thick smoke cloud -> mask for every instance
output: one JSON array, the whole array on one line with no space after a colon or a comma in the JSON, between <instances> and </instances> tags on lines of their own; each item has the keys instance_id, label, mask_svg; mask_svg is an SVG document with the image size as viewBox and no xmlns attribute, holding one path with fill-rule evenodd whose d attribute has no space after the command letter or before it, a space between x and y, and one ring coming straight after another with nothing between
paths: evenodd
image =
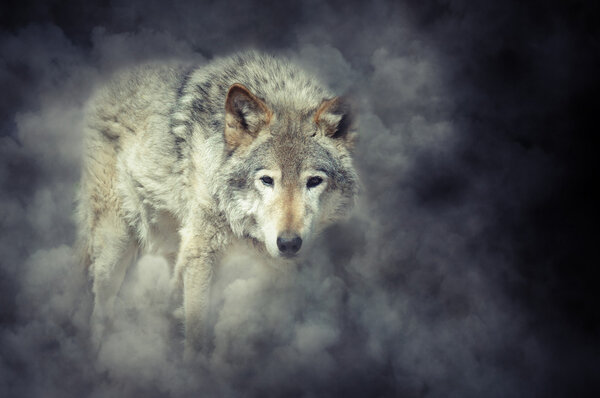
<instances>
[{"instance_id":1,"label":"thick smoke cloud","mask_svg":"<svg viewBox=\"0 0 600 398\"><path fill-rule=\"evenodd\" d=\"M598 88L589 48L598 45L590 5L548 7L501 2L475 6L461 2L325 2L308 0L301 2L171 2L103 2L74 6L63 2L19 3L2 11L0 79L4 93L0 105L0 228L0 391L2 396L346 396L479 397L581 396L599 391L594 379L598 365L598 315L593 303L594 271L589 268L594 226L586 215L597 201L585 188L592 172L590 141L582 142L590 116L589 93ZM240 250L232 252L217 271L211 312L212 352L188 364L181 361L181 327L169 304L169 266L159 257L145 256L131 269L118 299L113 329L97 353L90 347L88 324L92 300L88 279L77 260L73 214L79 174L84 107L92 91L119 69L150 60L183 59L201 63L249 46L291 57L339 93L351 93L359 108L360 136L355 162L362 179L362 196L351 219L326 231L302 264L290 270L274 270Z\"/></svg>"}]
</instances>

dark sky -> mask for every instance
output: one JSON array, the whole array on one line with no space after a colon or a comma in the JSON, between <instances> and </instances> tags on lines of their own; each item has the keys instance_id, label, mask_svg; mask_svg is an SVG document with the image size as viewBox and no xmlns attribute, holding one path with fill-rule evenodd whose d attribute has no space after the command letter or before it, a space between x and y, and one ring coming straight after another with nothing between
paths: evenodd
<instances>
[{"instance_id":1,"label":"dark sky","mask_svg":"<svg viewBox=\"0 0 600 398\"><path fill-rule=\"evenodd\" d=\"M597 167L596 159L600 38L598 34L599 6L594 2L445 1L367 2L329 1L104 1L74 3L62 1L4 1L0 7L0 232L0 396L298 396L465 397L600 396L600 365L598 287ZM194 59L200 64L249 47L293 58L336 91L351 94L359 105L360 140L355 157L364 190L352 219L327 231L302 267L278 278L256 260L239 256L227 260L217 278L213 306L214 348L210 356L185 365L179 359L181 333L167 312L168 267L160 258L147 257L131 270L121 294L114 332L99 353L91 353L87 341L91 295L75 259L73 209L80 168L83 108L93 90L117 70L149 60Z\"/></svg>"}]
</instances>

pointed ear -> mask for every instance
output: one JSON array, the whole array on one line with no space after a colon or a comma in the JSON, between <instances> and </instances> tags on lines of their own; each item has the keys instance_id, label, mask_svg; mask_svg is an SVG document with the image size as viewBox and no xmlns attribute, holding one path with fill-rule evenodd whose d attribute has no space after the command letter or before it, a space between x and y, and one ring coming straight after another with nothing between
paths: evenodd
<instances>
[{"instance_id":1,"label":"pointed ear","mask_svg":"<svg viewBox=\"0 0 600 398\"><path fill-rule=\"evenodd\" d=\"M336 97L332 99L327 99L323 101L315 113L314 120L317 125L322 128L326 136L335 139L339 139L343 141L348 145L352 144L354 137L353 131L354 125L354 116L353 108L349 100L341 97Z\"/></svg>"},{"instance_id":2,"label":"pointed ear","mask_svg":"<svg viewBox=\"0 0 600 398\"><path fill-rule=\"evenodd\" d=\"M249 145L258 134L262 128L270 122L272 112L262 100L250 92L245 86L236 83L231 86L226 97L225 108L225 141L229 149L233 150L240 146Z\"/></svg>"}]
</instances>

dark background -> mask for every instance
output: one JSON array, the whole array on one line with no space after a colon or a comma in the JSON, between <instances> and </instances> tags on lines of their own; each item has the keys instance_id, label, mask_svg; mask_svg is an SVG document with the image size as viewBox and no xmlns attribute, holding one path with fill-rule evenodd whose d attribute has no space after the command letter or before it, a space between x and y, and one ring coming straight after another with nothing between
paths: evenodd
<instances>
[{"instance_id":1,"label":"dark background","mask_svg":"<svg viewBox=\"0 0 600 398\"><path fill-rule=\"evenodd\" d=\"M80 158L75 127L92 86L116 69L145 60L178 57L203 61L249 47L297 57L336 90L352 92L363 108L361 137L356 160L364 187L359 216L326 234L327 269L343 281L346 291L334 311L337 341L326 349L333 364L325 381L305 370L311 367L300 362L286 377L277 373L258 383L247 374L256 370L252 364L228 373L206 364L228 388L216 390L219 395L261 394L375 396L599 396L598 287L597 166L596 156L600 52L598 3L578 1L482 2L452 1L361 2L308 0L263 2L119 1L4 1L0 9L0 48L1 228L0 309L1 345L0 388L12 396L93 395L112 390L127 394L178 395L179 390L132 387L134 377L82 369L88 358L69 304L56 304L57 290L52 287L53 276L38 277L41 263L66 260L75 235L71 214ZM417 320L414 329L396 318L369 329L368 310L356 310L356 301L383 313L409 314ZM484 332L469 339L467 321L471 315L482 318ZM185 385L182 395L203 390L205 379ZM367 355L369 340L384 346L373 358ZM53 338L57 327L72 345L65 348L64 338ZM467 360L452 346L466 344ZM461 280L477 274L477 288ZM36 300L57 311L41 312ZM277 362L263 346L262 357ZM439 339L445 329L451 331L448 339ZM96 388L114 383L116 390ZM357 272L352 261L366 266ZM70 290L57 296L74 297Z\"/></svg>"}]
</instances>

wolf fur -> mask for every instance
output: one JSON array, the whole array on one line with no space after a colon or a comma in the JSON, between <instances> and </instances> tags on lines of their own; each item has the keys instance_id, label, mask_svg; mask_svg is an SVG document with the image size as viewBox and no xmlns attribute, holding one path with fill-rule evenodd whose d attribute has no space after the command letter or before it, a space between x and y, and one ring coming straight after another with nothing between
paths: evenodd
<instances>
[{"instance_id":1,"label":"wolf fur","mask_svg":"<svg viewBox=\"0 0 600 398\"><path fill-rule=\"evenodd\" d=\"M113 306L128 267L138 255L148 252L162 254L174 264L173 289L182 290L186 352L206 346L206 319L213 271L223 253L235 240L247 240L257 250L273 258L287 259L310 249L309 243L318 231L348 213L357 192L357 176L350 160L354 134L350 109L343 99L336 97L313 78L287 60L253 52L246 52L198 67L172 64L150 64L122 73L95 95L89 109L78 211L80 237L93 284L94 302L92 320L94 340L100 344L105 326L110 322Z\"/></svg>"}]
</instances>

